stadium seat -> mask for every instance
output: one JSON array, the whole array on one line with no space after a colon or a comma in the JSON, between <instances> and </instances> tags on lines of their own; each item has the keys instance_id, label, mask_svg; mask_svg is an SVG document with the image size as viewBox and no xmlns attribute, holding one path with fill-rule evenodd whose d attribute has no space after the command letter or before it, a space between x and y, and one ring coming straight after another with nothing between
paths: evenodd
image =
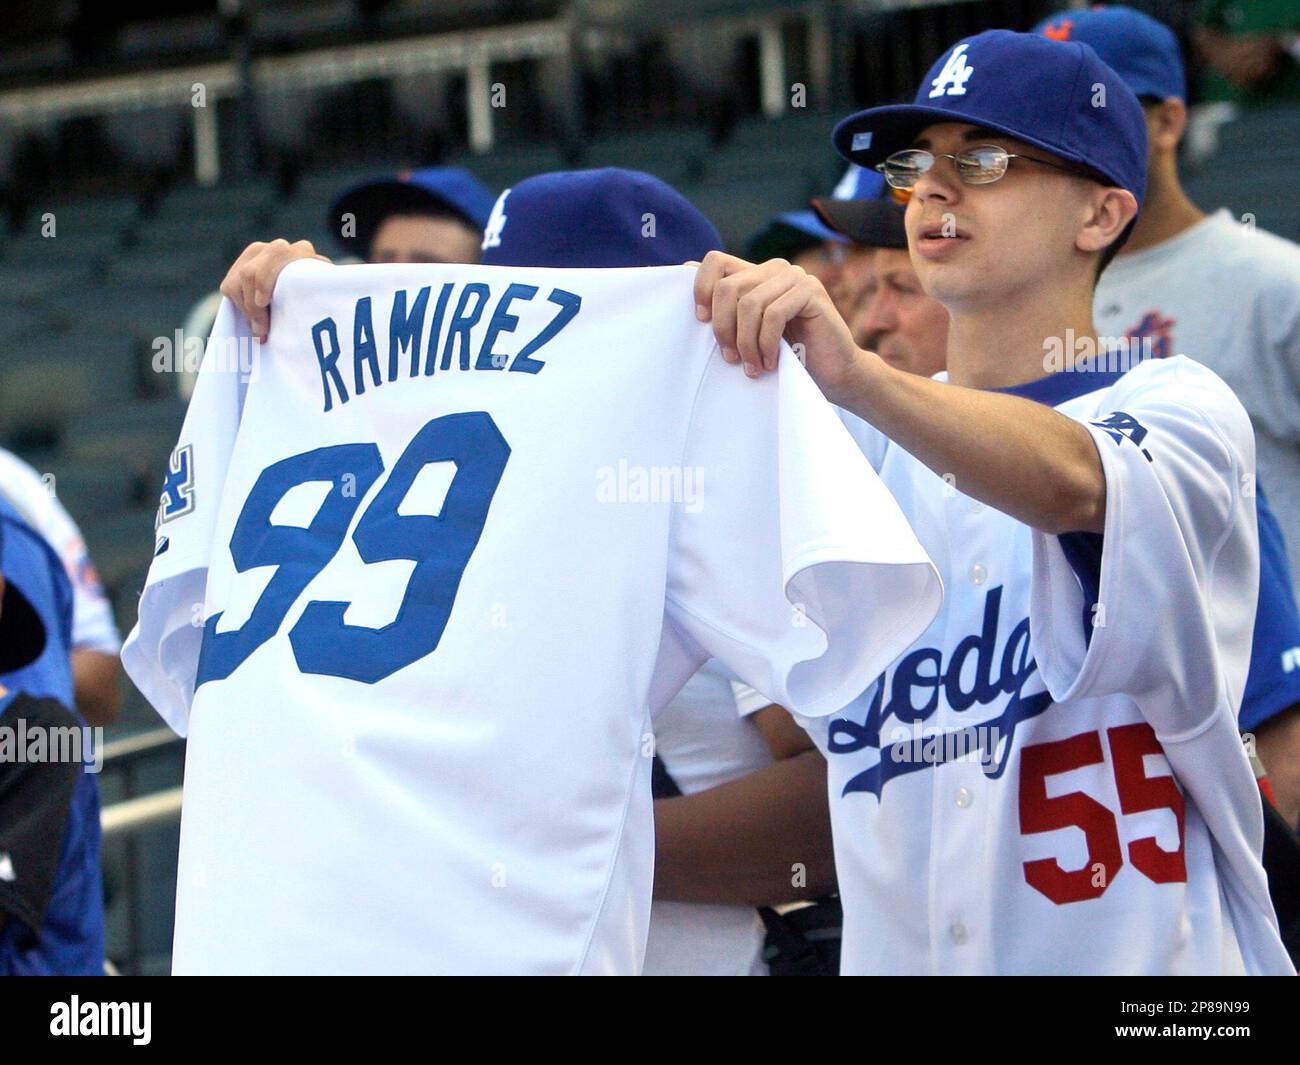
<instances>
[{"instance_id":1,"label":"stadium seat","mask_svg":"<svg viewBox=\"0 0 1300 1065\"><path fill-rule=\"evenodd\" d=\"M50 465L56 496L80 526L95 519L114 514L149 500L142 474L117 457L90 461L57 460Z\"/></svg>"},{"instance_id":2,"label":"stadium seat","mask_svg":"<svg viewBox=\"0 0 1300 1065\"><path fill-rule=\"evenodd\" d=\"M57 424L74 415L93 410L107 409L130 400L138 389L140 381L134 358L135 347L128 336L100 331L89 331L61 336L48 336L12 346L0 354L0 432L11 433L19 429Z\"/></svg>"},{"instance_id":3,"label":"stadium seat","mask_svg":"<svg viewBox=\"0 0 1300 1065\"><path fill-rule=\"evenodd\" d=\"M65 453L70 459L87 460L116 458L131 470L151 479L149 483L161 484L167 459L179 433L185 410L184 404L177 398L168 397L113 409L99 409L67 424L64 440Z\"/></svg>"},{"instance_id":4,"label":"stadium seat","mask_svg":"<svg viewBox=\"0 0 1300 1065\"><path fill-rule=\"evenodd\" d=\"M21 304L31 303L45 296L62 291L82 289L95 282L98 271L95 264L81 261L67 263L5 263L0 266L0 288L9 302Z\"/></svg>"},{"instance_id":5,"label":"stadium seat","mask_svg":"<svg viewBox=\"0 0 1300 1065\"><path fill-rule=\"evenodd\" d=\"M25 221L24 232L34 235L39 235L43 226L45 212L53 214L59 236L80 233L118 233L139 215L139 202L134 196L103 196L59 204L31 211Z\"/></svg>"},{"instance_id":6,"label":"stadium seat","mask_svg":"<svg viewBox=\"0 0 1300 1065\"><path fill-rule=\"evenodd\" d=\"M115 230L79 230L61 221L52 236L29 234L10 239L4 246L4 262L7 267L22 269L33 267L60 267L66 264L98 264L114 254L122 244L122 232Z\"/></svg>"},{"instance_id":7,"label":"stadium seat","mask_svg":"<svg viewBox=\"0 0 1300 1065\"><path fill-rule=\"evenodd\" d=\"M208 245L137 249L119 256L109 264L107 276L111 283L172 288L216 287L231 262L225 249Z\"/></svg>"},{"instance_id":8,"label":"stadium seat","mask_svg":"<svg viewBox=\"0 0 1300 1065\"><path fill-rule=\"evenodd\" d=\"M704 184L684 190L702 212L715 223L729 250L737 250L777 212L802 207L815 190L804 175L796 173L771 175L730 182Z\"/></svg>"},{"instance_id":9,"label":"stadium seat","mask_svg":"<svg viewBox=\"0 0 1300 1065\"><path fill-rule=\"evenodd\" d=\"M156 505L151 507L141 507L86 525L82 530L99 574L110 594L119 592L127 578L138 573L151 560L154 544L154 522L157 509Z\"/></svg>"},{"instance_id":10,"label":"stadium seat","mask_svg":"<svg viewBox=\"0 0 1300 1065\"><path fill-rule=\"evenodd\" d=\"M268 177L225 182L211 187L184 186L173 189L158 204L153 217L162 220L187 220L203 216L223 218L243 216L270 205L276 196L274 182Z\"/></svg>"}]
</instances>

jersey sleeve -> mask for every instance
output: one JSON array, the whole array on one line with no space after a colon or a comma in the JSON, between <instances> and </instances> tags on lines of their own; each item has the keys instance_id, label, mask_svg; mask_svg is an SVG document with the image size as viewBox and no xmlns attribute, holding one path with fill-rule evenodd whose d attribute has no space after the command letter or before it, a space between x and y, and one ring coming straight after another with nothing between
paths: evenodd
<instances>
[{"instance_id":1,"label":"jersey sleeve","mask_svg":"<svg viewBox=\"0 0 1300 1065\"><path fill-rule=\"evenodd\" d=\"M1123 693L1136 701L1159 736L1175 739L1206 727L1218 714L1230 713L1234 727L1246 679L1260 572L1254 498L1254 441L1247 415L1232 392L1213 372L1184 357L1140 364L1108 392L1104 405L1084 422L1098 449L1107 483L1104 534L1033 535L1031 618L1035 655L1046 685L1057 702Z\"/></svg>"},{"instance_id":2,"label":"jersey sleeve","mask_svg":"<svg viewBox=\"0 0 1300 1065\"><path fill-rule=\"evenodd\" d=\"M704 490L691 504L677 504L673 515L666 599L667 622L773 702L809 715L832 714L861 692L933 620L943 595L938 575L899 508L795 356L785 347L777 372L752 381L714 352L708 358L695 401L683 461Z\"/></svg>"},{"instance_id":3,"label":"jersey sleeve","mask_svg":"<svg viewBox=\"0 0 1300 1065\"><path fill-rule=\"evenodd\" d=\"M227 361L212 357L218 345L252 344L247 321L226 300L218 314L184 423L165 475L155 536L154 556L140 601L138 620L121 652L126 672L162 717L182 736L186 733L203 631L203 614L207 577L225 479L239 425L246 382L243 374L222 367Z\"/></svg>"}]
</instances>

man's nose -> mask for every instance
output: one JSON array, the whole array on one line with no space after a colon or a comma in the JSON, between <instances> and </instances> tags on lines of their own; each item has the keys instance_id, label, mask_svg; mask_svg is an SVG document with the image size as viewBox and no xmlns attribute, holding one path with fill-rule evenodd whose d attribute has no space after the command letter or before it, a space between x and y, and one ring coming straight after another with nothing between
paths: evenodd
<instances>
[{"instance_id":1,"label":"man's nose","mask_svg":"<svg viewBox=\"0 0 1300 1065\"><path fill-rule=\"evenodd\" d=\"M944 157L936 157L934 164L919 176L911 191L911 199L922 203L932 199L946 203L954 203L960 199L962 184L957 175L954 160Z\"/></svg>"}]
</instances>

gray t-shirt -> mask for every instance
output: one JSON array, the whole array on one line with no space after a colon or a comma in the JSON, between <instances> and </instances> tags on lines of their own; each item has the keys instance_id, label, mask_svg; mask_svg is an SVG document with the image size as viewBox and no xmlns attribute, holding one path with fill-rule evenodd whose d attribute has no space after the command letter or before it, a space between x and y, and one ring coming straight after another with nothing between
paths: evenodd
<instances>
[{"instance_id":1,"label":"gray t-shirt","mask_svg":"<svg viewBox=\"0 0 1300 1065\"><path fill-rule=\"evenodd\" d=\"M1155 357L1184 354L1210 367L1234 390L1251 417L1256 435L1258 477L1286 538L1293 583L1300 596L1300 245L1237 222L1224 208L1175 237L1151 248L1119 256L1103 273L1096 292L1093 317L1100 337L1150 337Z\"/></svg>"}]
</instances>

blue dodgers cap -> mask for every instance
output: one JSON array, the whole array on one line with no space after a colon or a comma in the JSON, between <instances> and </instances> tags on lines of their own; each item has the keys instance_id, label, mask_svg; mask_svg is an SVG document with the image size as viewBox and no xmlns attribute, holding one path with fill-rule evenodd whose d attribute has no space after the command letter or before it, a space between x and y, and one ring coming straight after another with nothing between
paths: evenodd
<instances>
[{"instance_id":1,"label":"blue dodgers cap","mask_svg":"<svg viewBox=\"0 0 1300 1065\"><path fill-rule=\"evenodd\" d=\"M1171 29L1143 12L1123 5L1107 6L1099 5L1089 10L1069 11L1047 18L1033 31L1056 41L1076 41L1090 46L1106 64L1116 71L1136 96L1186 99L1186 74L1177 38Z\"/></svg>"},{"instance_id":2,"label":"blue dodgers cap","mask_svg":"<svg viewBox=\"0 0 1300 1065\"><path fill-rule=\"evenodd\" d=\"M1132 191L1141 205L1146 185L1147 138L1144 114L1135 95L1089 46L1076 42L1058 42L1039 35L994 29L960 41L945 52L924 78L913 103L876 107L848 117L837 125L832 136L836 149L849 161L873 167L894 152L908 147L926 126L943 122L966 122L1011 136L1065 159L1092 168L1117 186Z\"/></svg>"},{"instance_id":3,"label":"blue dodgers cap","mask_svg":"<svg viewBox=\"0 0 1300 1065\"><path fill-rule=\"evenodd\" d=\"M362 258L366 257L375 232L386 217L396 213L417 213L421 211L448 212L459 217L474 230L483 230L491 211L495 197L480 180L467 170L450 167L427 167L401 172L394 177L361 183L339 196L331 206L327 224L332 233L340 233L342 215L351 214L355 220L351 236L338 236L338 241L345 251Z\"/></svg>"},{"instance_id":4,"label":"blue dodgers cap","mask_svg":"<svg viewBox=\"0 0 1300 1065\"><path fill-rule=\"evenodd\" d=\"M644 172L615 168L551 172L527 178L500 195L484 230L483 265L573 268L608 268L674 265L701 258L708 252L724 245L716 228L690 201L666 183Z\"/></svg>"}]
</instances>

